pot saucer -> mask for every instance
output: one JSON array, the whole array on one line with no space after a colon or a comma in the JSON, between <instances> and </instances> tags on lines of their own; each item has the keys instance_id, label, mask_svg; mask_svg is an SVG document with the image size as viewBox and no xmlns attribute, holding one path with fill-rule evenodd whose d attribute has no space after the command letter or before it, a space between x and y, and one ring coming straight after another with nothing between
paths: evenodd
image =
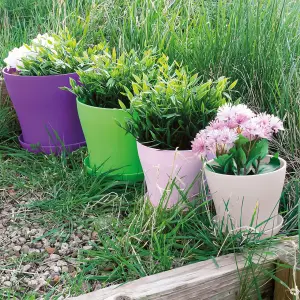
<instances>
[{"instance_id":1,"label":"pot saucer","mask_svg":"<svg viewBox=\"0 0 300 300\"><path fill-rule=\"evenodd\" d=\"M18 138L19 142L22 147L23 148L30 152L35 153L53 154L58 155L62 153L64 151L68 153L72 152L86 145L85 141L77 143L65 145L53 146L47 146L36 144L31 144L24 142L22 133Z\"/></svg>"},{"instance_id":2,"label":"pot saucer","mask_svg":"<svg viewBox=\"0 0 300 300\"><path fill-rule=\"evenodd\" d=\"M131 183L140 182L144 180L144 176L143 172L131 174L118 174L114 175L113 173L115 173L117 172L112 172L111 176L113 179L121 181L127 181ZM84 160L84 165L86 172L90 175L99 175L103 173L101 169L101 167L97 169L95 168L91 168L90 164L89 157L86 157Z\"/></svg>"},{"instance_id":3,"label":"pot saucer","mask_svg":"<svg viewBox=\"0 0 300 300\"><path fill-rule=\"evenodd\" d=\"M271 237L279 233L279 232L282 227L284 220L282 216L278 215L274 217L274 223L276 222L273 227L273 228L266 230L259 231L253 228L244 226L239 228L234 225L234 223L235 223L233 219L227 220L227 224L225 224L224 219L222 222L223 232L228 231L230 232L228 233L236 233L240 231L248 232L250 234L262 234L259 239L261 240L267 238ZM213 223L220 225L220 221L217 215L212 218Z\"/></svg>"}]
</instances>

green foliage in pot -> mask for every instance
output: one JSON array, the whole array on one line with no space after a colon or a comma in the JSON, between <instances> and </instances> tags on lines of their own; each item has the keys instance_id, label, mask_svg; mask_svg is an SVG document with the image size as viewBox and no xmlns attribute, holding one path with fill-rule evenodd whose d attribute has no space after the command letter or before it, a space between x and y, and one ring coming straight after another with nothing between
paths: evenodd
<instances>
[{"instance_id":1,"label":"green foliage in pot","mask_svg":"<svg viewBox=\"0 0 300 300\"><path fill-rule=\"evenodd\" d=\"M196 74L191 74L183 67L175 63L170 67L164 65L159 68L159 73L155 82L151 83L147 75L135 76L135 80L132 84L133 93L128 89L126 89L126 94L131 104L129 112L130 117L127 121L124 129L135 136L139 142L148 146L160 149L172 149L187 150L191 149L191 142L200 128L204 128L215 115L219 106L225 103L230 96L230 92L236 84L236 81L230 85L227 78L222 77L215 81L210 80L206 82L201 82L201 78Z\"/></svg>"},{"instance_id":2,"label":"green foliage in pot","mask_svg":"<svg viewBox=\"0 0 300 300\"><path fill-rule=\"evenodd\" d=\"M127 108L129 105L129 101L124 94L124 89L130 90L132 82L136 76L139 76L144 73L148 74L149 80L155 80L157 71L157 67L160 61L167 61L167 57L163 56L157 56L154 50L145 51L141 59L133 49L129 52L124 52L119 55L118 56L115 49L106 48L100 55L95 55L91 60L91 67L85 71L78 71L80 79L80 84L78 84L73 80L70 81L71 87L70 91L76 95L79 101L83 103L91 106L107 108L120 108L118 100L121 100Z\"/></svg>"},{"instance_id":3,"label":"green foliage in pot","mask_svg":"<svg viewBox=\"0 0 300 300\"><path fill-rule=\"evenodd\" d=\"M100 53L105 47L105 42L87 49L82 41L77 41L66 29L58 34L50 34L39 35L28 44L25 44L19 48L14 48L5 60L8 68L12 68L16 70L16 74L23 76L40 76L55 75L73 73L79 69L83 70L89 68L93 55Z\"/></svg>"}]
</instances>

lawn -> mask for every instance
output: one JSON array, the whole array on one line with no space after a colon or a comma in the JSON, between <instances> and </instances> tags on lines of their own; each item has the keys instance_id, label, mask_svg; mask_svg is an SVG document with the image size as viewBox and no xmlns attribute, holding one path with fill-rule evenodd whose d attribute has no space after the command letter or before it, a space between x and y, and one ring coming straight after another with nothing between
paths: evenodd
<instances>
[{"instance_id":1,"label":"lawn","mask_svg":"<svg viewBox=\"0 0 300 300\"><path fill-rule=\"evenodd\" d=\"M83 164L88 150L84 147L71 154L64 153L59 156L28 153L20 148L17 137L20 133L18 122L9 101L3 101L0 105L0 299L37 299L41 296L57 300L60 296L77 295L117 283L121 283L188 264L209 259L230 253L250 252L277 242L284 235L298 235L300 176L300 61L300 2L296 0L172 0L83 0L0 0L0 66L5 67L3 60L11 49L28 42L39 33L57 32L66 25L74 36L81 37L84 43L93 45L104 39L119 51L134 49L138 51L154 47L168 55L171 61L175 60L181 62L199 74L203 80L214 79L225 76L238 81L234 100L247 104L256 111L265 111L277 115L284 120L285 129L270 146L272 150L278 149L280 154L288 163L288 172L284 189L280 202L280 212L284 217L284 225L279 236L265 241L239 232L228 236L212 221L215 211L208 193L204 193L191 203L184 194L179 204L167 210L162 207L154 208L144 199L145 187L143 183L131 184L113 179L109 171L96 177L86 174ZM242 290L239 299L248 299ZM183 203L188 209L182 209Z\"/></svg>"}]
</instances>

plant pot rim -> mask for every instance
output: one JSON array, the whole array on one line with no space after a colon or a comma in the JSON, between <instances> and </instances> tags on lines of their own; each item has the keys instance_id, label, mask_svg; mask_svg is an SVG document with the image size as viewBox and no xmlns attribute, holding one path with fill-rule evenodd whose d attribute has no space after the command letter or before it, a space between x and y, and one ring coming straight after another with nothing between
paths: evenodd
<instances>
[{"instance_id":1,"label":"plant pot rim","mask_svg":"<svg viewBox=\"0 0 300 300\"><path fill-rule=\"evenodd\" d=\"M126 112L121 108L111 108L99 107L86 104L82 102L78 99L78 96L76 99L77 103L81 104L80 105L88 107L92 109L104 110L109 111L122 111Z\"/></svg>"},{"instance_id":2,"label":"plant pot rim","mask_svg":"<svg viewBox=\"0 0 300 300\"><path fill-rule=\"evenodd\" d=\"M14 74L9 73L9 69L8 67L4 67L2 70L2 74L5 74L7 76L12 76L20 78L30 78L34 80L36 80L38 78L42 78L57 77L61 77L73 75L78 74L75 72L63 74L51 75L35 76L26 76ZM12 68L10 69L14 69L16 68Z\"/></svg>"},{"instance_id":3,"label":"plant pot rim","mask_svg":"<svg viewBox=\"0 0 300 300\"><path fill-rule=\"evenodd\" d=\"M177 152L186 153L190 153L192 152L191 148L190 150L180 150L174 149L172 150L168 149L164 150L166 149L160 149L152 147L146 146L148 145L143 144L137 140L137 144L141 147L148 148L146 149L151 149L155 151L164 152L174 152L178 151Z\"/></svg>"},{"instance_id":4,"label":"plant pot rim","mask_svg":"<svg viewBox=\"0 0 300 300\"><path fill-rule=\"evenodd\" d=\"M281 164L280 168L272 172L265 173L261 174L249 175L233 175L223 174L217 173L212 171L207 168L207 164L214 162L214 159L212 159L204 163L204 168L205 172L207 172L215 174L215 176L223 176L235 178L251 178L261 176L266 176L279 172L284 168L286 168L287 163L286 162L283 158L279 157ZM268 155L265 157L272 157L272 155Z\"/></svg>"}]
</instances>

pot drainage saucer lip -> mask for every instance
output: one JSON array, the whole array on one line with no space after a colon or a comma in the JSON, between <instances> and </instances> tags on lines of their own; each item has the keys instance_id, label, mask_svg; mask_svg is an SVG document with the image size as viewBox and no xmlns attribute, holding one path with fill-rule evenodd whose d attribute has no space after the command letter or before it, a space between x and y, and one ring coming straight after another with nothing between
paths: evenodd
<instances>
[{"instance_id":1,"label":"pot drainage saucer lip","mask_svg":"<svg viewBox=\"0 0 300 300\"><path fill-rule=\"evenodd\" d=\"M50 146L40 145L32 143L31 144L27 143L23 140L23 135L21 134L18 138L19 142L23 148L29 151L29 152L36 153L55 154L57 155L62 153L63 150L66 150L66 152L72 152L86 145L86 142L84 141L77 143L65 145L53 146L55 145Z\"/></svg>"},{"instance_id":2,"label":"pot drainage saucer lip","mask_svg":"<svg viewBox=\"0 0 300 300\"><path fill-rule=\"evenodd\" d=\"M261 236L260 239L268 238L277 234L278 234L283 225L284 220L282 216L280 215L278 215L274 217L274 221L276 221L276 226L274 223L274 227L270 229L266 230L263 231ZM251 232L251 228L254 235L255 234L262 233L250 227L245 226L238 228L235 229L233 224L234 222L232 217L232 222L230 222L230 225L226 226L225 222L224 221L223 227L223 231L226 231L226 229L233 233L243 229L244 230L249 230L249 234ZM217 215L212 218L213 223L217 224L221 222L220 221Z\"/></svg>"},{"instance_id":3,"label":"pot drainage saucer lip","mask_svg":"<svg viewBox=\"0 0 300 300\"><path fill-rule=\"evenodd\" d=\"M262 238L267 238L275 235L278 234L283 225L284 219L281 215L278 215L275 217L277 221L277 225L274 224L274 227L270 229L264 231Z\"/></svg>"},{"instance_id":4,"label":"pot drainage saucer lip","mask_svg":"<svg viewBox=\"0 0 300 300\"><path fill-rule=\"evenodd\" d=\"M112 174L111 177L116 180L123 181L127 181L132 183L139 182L144 180L144 173L142 172L138 173L128 174L115 174L117 175ZM90 167L90 164L89 157L86 157L84 160L84 166L86 170L89 175L95 175L93 174L99 175L102 173L101 169L97 170L94 169Z\"/></svg>"}]
</instances>

